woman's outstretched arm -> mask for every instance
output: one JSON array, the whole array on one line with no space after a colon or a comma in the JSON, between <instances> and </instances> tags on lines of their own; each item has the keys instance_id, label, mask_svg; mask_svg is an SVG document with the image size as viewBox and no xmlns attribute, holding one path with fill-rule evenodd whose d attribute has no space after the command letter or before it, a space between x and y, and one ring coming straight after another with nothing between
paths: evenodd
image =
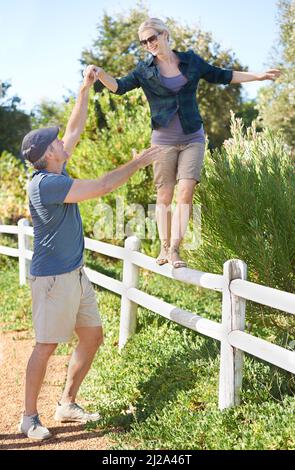
<instances>
[{"instance_id":1,"label":"woman's outstretched arm","mask_svg":"<svg viewBox=\"0 0 295 470\"><path fill-rule=\"evenodd\" d=\"M116 79L103 70L105 69L100 67L96 67L96 75L99 81L112 92L121 95L125 94L125 93L141 86L136 75L134 71L131 71L128 75L123 77L119 79ZM99 89L95 91L100 91Z\"/></svg>"},{"instance_id":2,"label":"woman's outstretched arm","mask_svg":"<svg viewBox=\"0 0 295 470\"><path fill-rule=\"evenodd\" d=\"M99 79L101 83L111 91L114 93L116 92L118 88L118 84L116 79L107 73L104 69L100 67L96 67L97 78Z\"/></svg>"},{"instance_id":3,"label":"woman's outstretched arm","mask_svg":"<svg viewBox=\"0 0 295 470\"><path fill-rule=\"evenodd\" d=\"M255 81L273 80L273 81L280 77L281 73L281 71L277 69L270 69L265 72L260 74L249 72L245 72L233 71L233 77L231 82L229 83L233 84L236 84Z\"/></svg>"}]
</instances>

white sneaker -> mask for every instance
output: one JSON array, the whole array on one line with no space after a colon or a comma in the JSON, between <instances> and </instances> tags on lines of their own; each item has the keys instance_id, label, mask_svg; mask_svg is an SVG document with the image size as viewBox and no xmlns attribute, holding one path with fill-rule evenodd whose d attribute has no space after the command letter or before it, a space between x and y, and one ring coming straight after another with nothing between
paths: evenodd
<instances>
[{"instance_id":1,"label":"white sneaker","mask_svg":"<svg viewBox=\"0 0 295 470\"><path fill-rule=\"evenodd\" d=\"M65 422L69 422L73 421L78 422L85 423L88 421L96 421L101 419L100 413L88 413L81 407L76 403L72 403L64 404L58 403L54 417L55 421Z\"/></svg>"},{"instance_id":2,"label":"white sneaker","mask_svg":"<svg viewBox=\"0 0 295 470\"><path fill-rule=\"evenodd\" d=\"M42 426L40 419L38 414L29 416L27 416L23 414L19 425L19 431L23 433L29 438L39 440L43 440L52 437L52 435L46 427Z\"/></svg>"}]
</instances>

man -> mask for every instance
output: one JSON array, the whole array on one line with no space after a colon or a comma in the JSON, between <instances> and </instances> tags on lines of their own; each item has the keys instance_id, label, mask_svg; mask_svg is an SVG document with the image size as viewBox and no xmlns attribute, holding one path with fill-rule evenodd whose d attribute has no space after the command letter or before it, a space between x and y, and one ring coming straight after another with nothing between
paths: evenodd
<instances>
[{"instance_id":1,"label":"man","mask_svg":"<svg viewBox=\"0 0 295 470\"><path fill-rule=\"evenodd\" d=\"M83 269L84 238L81 219L77 203L81 201L102 196L112 191L127 181L130 176L140 168L147 166L159 157L159 149L155 147L144 151L133 160L98 179L83 180L73 179L68 176L65 166L78 142L86 122L88 105L89 89L97 79L97 72L95 66L88 66L84 74L84 79L76 102L67 125L63 140L58 139L59 128L55 127L32 131L23 138L22 153L36 170L29 185L29 201L34 230L34 253L31 266L31 280L33 322L36 338L36 344L28 363L26 372L25 409L20 422L20 430L30 438L41 440L51 437L49 430L41 424L37 409L37 400L45 374L48 361L58 343L69 341L74 330L78 337L78 344L70 360L65 388L55 413L55 419L59 421L76 421L83 422L100 419L97 413L88 413L76 403L77 392L90 367L96 352L103 341L102 325L96 302L94 290Z\"/></svg>"}]
</instances>

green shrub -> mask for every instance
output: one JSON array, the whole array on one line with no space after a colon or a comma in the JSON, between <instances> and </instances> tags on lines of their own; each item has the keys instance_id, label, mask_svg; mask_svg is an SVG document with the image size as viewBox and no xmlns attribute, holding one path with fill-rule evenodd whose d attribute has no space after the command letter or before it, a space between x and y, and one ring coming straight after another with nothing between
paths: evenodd
<instances>
[{"instance_id":1,"label":"green shrub","mask_svg":"<svg viewBox=\"0 0 295 470\"><path fill-rule=\"evenodd\" d=\"M207 155L202 181L194 202L202 205L202 244L199 250L188 254L192 266L211 272L221 272L224 261L234 258L242 259L248 266L248 277L251 281L282 290L294 292L295 282L295 188L294 165L290 150L284 144L280 135L267 130L257 133L254 125L245 131L240 120L233 117L231 126L232 138L226 141L221 149ZM272 316L269 311L268 320L279 325L283 330L294 329L294 323L276 313ZM252 310L260 316L261 308L252 306Z\"/></svg>"},{"instance_id":2,"label":"green shrub","mask_svg":"<svg viewBox=\"0 0 295 470\"><path fill-rule=\"evenodd\" d=\"M21 161L11 154L7 152L3 152L0 157L0 173L1 177L0 196L0 223L5 224L15 224L20 218L29 216L26 185L27 183L27 178L24 165Z\"/></svg>"},{"instance_id":3,"label":"green shrub","mask_svg":"<svg viewBox=\"0 0 295 470\"><path fill-rule=\"evenodd\" d=\"M76 178L92 178L101 176L132 159L132 148L139 152L150 145L149 115L145 100L137 89L132 95L114 98L107 91L90 98L90 114L88 122L83 138L77 148L72 160L68 166L69 173ZM80 208L86 234L91 237L98 238L98 234L106 225L109 229L105 231L107 236L101 238L117 244L116 233L116 198L120 198L121 203L125 202L124 226L130 219L135 217L135 206L128 210L125 205L139 204L145 208L147 214L147 204L155 202L155 189L152 176L152 167L137 171L127 183L111 193L101 198L81 203ZM101 116L104 116L105 122L103 129L99 129L99 125L95 121L97 114L93 112L94 106L99 106ZM113 213L113 219L110 223L105 222L105 205L111 206ZM114 100L116 100L116 108L114 109ZM134 231L138 233L135 226Z\"/></svg>"}]
</instances>

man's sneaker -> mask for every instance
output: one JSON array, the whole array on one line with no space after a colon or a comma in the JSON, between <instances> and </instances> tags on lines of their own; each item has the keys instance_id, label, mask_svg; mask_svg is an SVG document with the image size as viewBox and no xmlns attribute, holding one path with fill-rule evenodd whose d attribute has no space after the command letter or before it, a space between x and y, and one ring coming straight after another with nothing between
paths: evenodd
<instances>
[{"instance_id":1,"label":"man's sneaker","mask_svg":"<svg viewBox=\"0 0 295 470\"><path fill-rule=\"evenodd\" d=\"M54 417L55 421L65 422L69 422L73 421L78 422L85 423L88 421L96 421L102 418L98 413L88 413L81 407L76 403L72 403L64 404L58 403Z\"/></svg>"},{"instance_id":2,"label":"man's sneaker","mask_svg":"<svg viewBox=\"0 0 295 470\"><path fill-rule=\"evenodd\" d=\"M28 437L32 439L41 440L47 439L51 437L52 437L52 435L46 427L42 426L38 414L30 416L25 416L23 413L19 426L19 431L23 433Z\"/></svg>"}]
</instances>

